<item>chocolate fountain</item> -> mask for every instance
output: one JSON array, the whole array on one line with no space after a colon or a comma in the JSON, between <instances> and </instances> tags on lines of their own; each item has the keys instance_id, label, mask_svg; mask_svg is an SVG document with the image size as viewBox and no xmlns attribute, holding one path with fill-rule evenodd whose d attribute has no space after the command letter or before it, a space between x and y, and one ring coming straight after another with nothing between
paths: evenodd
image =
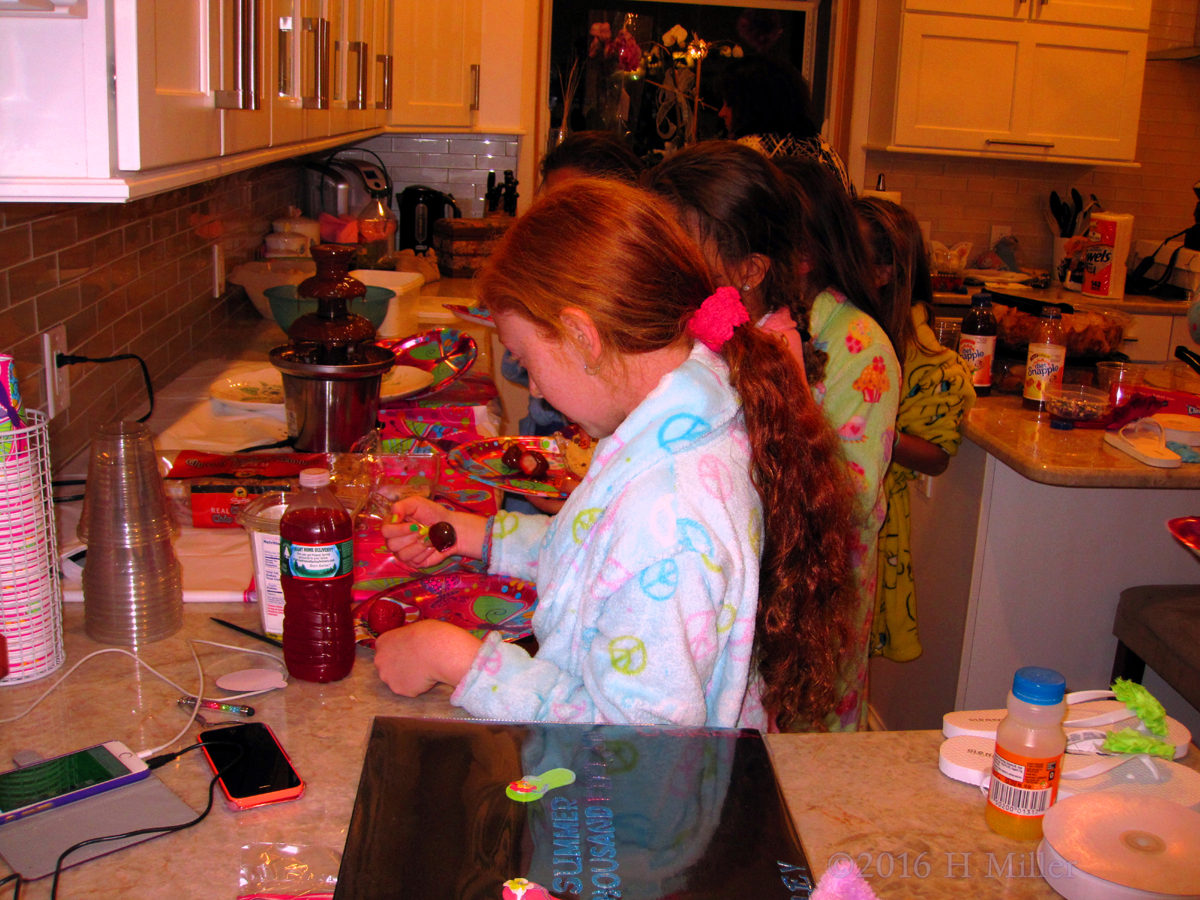
<instances>
[{"instance_id":1,"label":"chocolate fountain","mask_svg":"<svg viewBox=\"0 0 1200 900\"><path fill-rule=\"evenodd\" d=\"M291 342L270 351L270 362L282 372L288 431L296 450L307 452L347 452L376 425L382 376L395 364L393 351L375 345L375 328L367 318L348 311L349 300L366 295L366 285L347 274L358 249L352 245L314 245L311 252L317 264L317 274L298 285L298 297L317 300L318 310L298 317L287 332Z\"/></svg>"}]
</instances>

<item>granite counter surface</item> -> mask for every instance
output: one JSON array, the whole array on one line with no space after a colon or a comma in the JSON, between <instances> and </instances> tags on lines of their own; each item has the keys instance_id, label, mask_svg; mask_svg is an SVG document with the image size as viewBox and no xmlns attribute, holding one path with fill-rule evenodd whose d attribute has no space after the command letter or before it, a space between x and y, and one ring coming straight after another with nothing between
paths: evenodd
<instances>
[{"instance_id":1,"label":"granite counter surface","mask_svg":"<svg viewBox=\"0 0 1200 900\"><path fill-rule=\"evenodd\" d=\"M937 769L938 732L891 732L854 735L771 735L768 744L786 800L815 874L822 873L836 854L846 854L862 865L879 896L1052 898L1057 895L1031 870L1031 846L990 834L983 821L984 798L978 790L946 779ZM282 842L343 848L372 716L464 717L448 703L449 690L441 687L416 700L395 697L377 680L368 652L362 650L349 678L327 686L294 681L287 689L246 701L276 733L308 787L298 801L233 813L218 799L208 818L192 829L154 839L65 871L59 895L70 900L116 897L227 900L236 896L240 848L250 842ZM0 759L25 749L49 756L116 738L137 751L167 742L186 724L186 715L175 705L180 693L121 654L109 653L90 659L32 713L0 730ZM272 650L212 623L213 615L253 628L258 614L244 604L187 604L181 633L142 648L141 658L184 687L194 686L197 676L185 637L214 641L240 648ZM81 605L65 608L66 667L41 682L0 688L0 719L20 712L73 665L101 647L84 636ZM195 811L204 807L210 772L200 756L192 751L154 773ZM236 651L196 643L208 679L250 666L272 666L267 660ZM25 886L21 896L38 900L49 896L49 878ZM198 727L173 747L189 744ZM1197 767L1194 747L1189 762Z\"/></svg>"},{"instance_id":2,"label":"granite counter surface","mask_svg":"<svg viewBox=\"0 0 1200 900\"><path fill-rule=\"evenodd\" d=\"M1048 485L1076 487L1183 489L1200 487L1200 464L1184 464L1175 469L1161 469L1149 466L1105 443L1103 429L1078 429L1063 431L1050 428L1050 413L1038 413L1023 409L1020 396L994 395L979 399L963 423L964 436L1026 478Z\"/></svg>"}]
</instances>

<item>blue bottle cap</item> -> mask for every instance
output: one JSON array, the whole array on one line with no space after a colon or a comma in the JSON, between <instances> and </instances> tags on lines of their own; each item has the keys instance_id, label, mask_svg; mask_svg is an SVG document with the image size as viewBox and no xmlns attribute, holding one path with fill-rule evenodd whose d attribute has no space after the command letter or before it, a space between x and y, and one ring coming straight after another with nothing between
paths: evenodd
<instances>
[{"instance_id":1,"label":"blue bottle cap","mask_svg":"<svg viewBox=\"0 0 1200 900\"><path fill-rule=\"evenodd\" d=\"M1037 667L1024 667L1016 671L1014 676L1012 692L1017 698L1025 702L1038 705L1053 705L1062 702L1065 694L1065 677L1052 669Z\"/></svg>"}]
</instances>

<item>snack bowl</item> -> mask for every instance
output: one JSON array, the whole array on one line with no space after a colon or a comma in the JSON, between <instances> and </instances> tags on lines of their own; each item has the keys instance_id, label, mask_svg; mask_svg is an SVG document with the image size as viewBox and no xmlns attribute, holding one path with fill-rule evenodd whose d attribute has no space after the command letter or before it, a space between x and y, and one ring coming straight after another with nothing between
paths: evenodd
<instances>
[{"instance_id":1,"label":"snack bowl","mask_svg":"<svg viewBox=\"0 0 1200 900\"><path fill-rule=\"evenodd\" d=\"M273 319L270 302L265 293L267 289L285 284L298 284L316 273L316 262L307 256L303 258L282 258L252 261L238 265L227 276L228 282L242 286L246 291L257 311L265 318Z\"/></svg>"},{"instance_id":2,"label":"snack bowl","mask_svg":"<svg viewBox=\"0 0 1200 900\"><path fill-rule=\"evenodd\" d=\"M1045 391L1046 409L1055 417L1074 422L1091 422L1099 420L1111 413L1113 406L1108 393L1101 390L1083 385L1065 384L1057 387L1047 387Z\"/></svg>"}]
</instances>

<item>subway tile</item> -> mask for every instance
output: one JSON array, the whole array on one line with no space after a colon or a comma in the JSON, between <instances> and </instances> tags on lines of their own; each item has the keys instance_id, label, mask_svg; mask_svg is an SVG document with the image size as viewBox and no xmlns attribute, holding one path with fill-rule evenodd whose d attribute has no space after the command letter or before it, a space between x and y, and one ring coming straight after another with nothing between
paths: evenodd
<instances>
[{"instance_id":1,"label":"subway tile","mask_svg":"<svg viewBox=\"0 0 1200 900\"><path fill-rule=\"evenodd\" d=\"M63 320L66 327L68 348L79 347L99 331L99 322L95 305L72 313ZM111 355L111 340L100 350L99 355ZM41 306L38 307L39 323L43 322ZM46 326L39 328L44 331ZM98 352L92 349L92 353Z\"/></svg>"},{"instance_id":2,"label":"subway tile","mask_svg":"<svg viewBox=\"0 0 1200 900\"><path fill-rule=\"evenodd\" d=\"M0 205L4 219L4 226L9 227L30 223L34 221L51 217L74 207L74 204L41 203L32 202L28 203L4 203Z\"/></svg>"},{"instance_id":3,"label":"subway tile","mask_svg":"<svg viewBox=\"0 0 1200 900\"><path fill-rule=\"evenodd\" d=\"M88 240L60 250L58 254L58 264L60 281L65 282L82 276L92 269L96 262L96 249L93 241Z\"/></svg>"},{"instance_id":4,"label":"subway tile","mask_svg":"<svg viewBox=\"0 0 1200 900\"><path fill-rule=\"evenodd\" d=\"M39 295L34 301L37 314L38 330L42 331L77 314L81 309L81 294L78 282Z\"/></svg>"},{"instance_id":5,"label":"subway tile","mask_svg":"<svg viewBox=\"0 0 1200 900\"><path fill-rule=\"evenodd\" d=\"M41 219L31 223L31 227L34 255L40 255L56 251L77 242L77 217L72 213L66 213L47 219Z\"/></svg>"},{"instance_id":6,"label":"subway tile","mask_svg":"<svg viewBox=\"0 0 1200 900\"><path fill-rule=\"evenodd\" d=\"M413 136L393 136L391 149L395 152L438 153L448 153L448 140L444 138L429 138Z\"/></svg>"},{"instance_id":7,"label":"subway tile","mask_svg":"<svg viewBox=\"0 0 1200 900\"><path fill-rule=\"evenodd\" d=\"M20 225L0 230L0 270L28 260L33 257L31 230L29 225Z\"/></svg>"},{"instance_id":8,"label":"subway tile","mask_svg":"<svg viewBox=\"0 0 1200 900\"><path fill-rule=\"evenodd\" d=\"M475 155L459 154L421 153L421 165L425 168L460 169L477 169Z\"/></svg>"},{"instance_id":9,"label":"subway tile","mask_svg":"<svg viewBox=\"0 0 1200 900\"><path fill-rule=\"evenodd\" d=\"M8 276L6 272L0 270L0 310L7 308L10 304L9 290L8 285Z\"/></svg>"},{"instance_id":10,"label":"subway tile","mask_svg":"<svg viewBox=\"0 0 1200 900\"><path fill-rule=\"evenodd\" d=\"M28 300L23 302L12 305L0 310L0 335L4 336L6 344L15 338L23 338L38 332L36 314L34 301Z\"/></svg>"},{"instance_id":11,"label":"subway tile","mask_svg":"<svg viewBox=\"0 0 1200 900\"><path fill-rule=\"evenodd\" d=\"M48 255L8 269L10 301L14 303L34 296L58 285L58 274L56 256Z\"/></svg>"}]
</instances>

